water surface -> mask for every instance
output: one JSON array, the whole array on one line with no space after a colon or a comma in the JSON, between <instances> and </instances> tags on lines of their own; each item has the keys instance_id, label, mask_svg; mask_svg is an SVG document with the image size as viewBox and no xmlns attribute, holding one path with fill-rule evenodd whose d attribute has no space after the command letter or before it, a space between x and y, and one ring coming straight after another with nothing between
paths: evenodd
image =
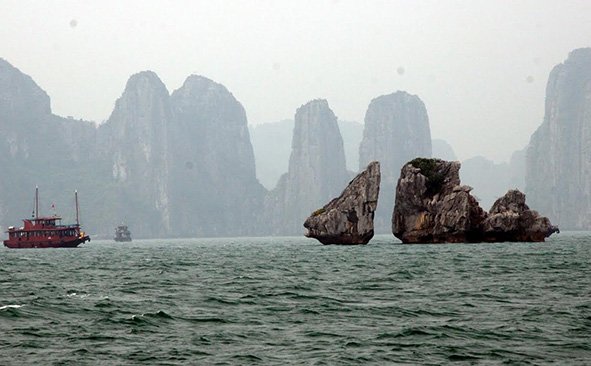
<instances>
[{"instance_id":1,"label":"water surface","mask_svg":"<svg viewBox=\"0 0 591 366\"><path fill-rule=\"evenodd\" d=\"M75 249L0 249L0 364L110 365L263 364L434 364L455 362L491 364L591 364L591 233L562 233L543 243L401 245L391 236L378 236L367 246L323 246L307 238L260 238L156 240L136 240L130 243L93 241Z\"/></svg>"}]
</instances>

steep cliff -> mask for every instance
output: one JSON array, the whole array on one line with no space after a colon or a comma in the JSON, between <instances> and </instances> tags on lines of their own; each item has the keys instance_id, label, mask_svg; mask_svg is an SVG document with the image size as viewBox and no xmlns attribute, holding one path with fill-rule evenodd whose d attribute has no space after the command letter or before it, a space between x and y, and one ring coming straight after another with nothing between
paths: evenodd
<instances>
[{"instance_id":1,"label":"steep cliff","mask_svg":"<svg viewBox=\"0 0 591 366\"><path fill-rule=\"evenodd\" d=\"M390 231L390 219L394 202L395 186L402 167L407 161L417 157L431 157L432 149L429 122L425 106L418 96L399 91L395 93L378 97L372 100L365 115L365 125L362 141L359 148L359 161L361 170L371 161L379 161L381 165L382 178L380 200L375 217L375 229L377 233L384 233Z\"/></svg>"},{"instance_id":2,"label":"steep cliff","mask_svg":"<svg viewBox=\"0 0 591 366\"><path fill-rule=\"evenodd\" d=\"M550 74L546 89L545 116L542 124L531 137L527 153L526 174L526 190L531 206L548 216L562 228L577 229L591 229L591 52L591 47L572 51L565 62L554 67Z\"/></svg>"},{"instance_id":3,"label":"steep cliff","mask_svg":"<svg viewBox=\"0 0 591 366\"><path fill-rule=\"evenodd\" d=\"M314 100L302 106L296 111L291 153L289 163L288 172L281 177L276 188L269 193L265 200L265 213L268 218L267 223L271 234L280 235L300 235L304 232L301 224L309 214L325 202L339 194L342 188L348 180L348 174L346 170L343 143L337 122L337 118L329 107L326 100Z\"/></svg>"},{"instance_id":4,"label":"steep cliff","mask_svg":"<svg viewBox=\"0 0 591 366\"><path fill-rule=\"evenodd\" d=\"M260 215L265 191L256 178L254 155L247 126L247 118L243 107L225 87L204 77L192 75L186 79L182 87L172 93L171 102L175 123L171 128L170 135L174 144L171 148L171 176L170 185L171 203L173 207L173 235L187 236L247 235L256 233L256 217Z\"/></svg>"},{"instance_id":5,"label":"steep cliff","mask_svg":"<svg viewBox=\"0 0 591 366\"><path fill-rule=\"evenodd\" d=\"M109 193L110 202L115 205L113 215L117 215L132 228L146 236L164 236L170 231L170 212L168 188L170 168L170 152L169 125L173 122L168 91L156 74L150 71L144 71L130 77L122 95L116 102L115 107L109 119L99 129L100 144L103 149L102 153L110 162L112 182L115 188Z\"/></svg>"},{"instance_id":6,"label":"steep cliff","mask_svg":"<svg viewBox=\"0 0 591 366\"><path fill-rule=\"evenodd\" d=\"M31 210L30 202L36 185L41 187L42 197L52 198L41 202L42 213L56 213L49 210L52 205L61 209L58 213L63 215L66 220L71 220L72 197L74 189L78 189L83 197L87 187L91 186L93 181L92 169L85 171L89 159L95 156L96 130L94 124L84 121L62 118L51 113L49 95L35 83L31 77L23 73L5 60L0 59L0 163L4 172L0 177L0 225L4 227L11 225L18 225L22 217L29 217Z\"/></svg>"},{"instance_id":7,"label":"steep cliff","mask_svg":"<svg viewBox=\"0 0 591 366\"><path fill-rule=\"evenodd\" d=\"M294 120L285 120L277 122L267 123L251 126L249 129L255 155L257 175L260 182L268 189L273 189L282 175L287 172L294 126ZM338 120L339 128L343 141L347 169L352 172L357 171L359 164L358 160L359 156L359 146L363 132L363 125L357 122Z\"/></svg>"}]
</instances>

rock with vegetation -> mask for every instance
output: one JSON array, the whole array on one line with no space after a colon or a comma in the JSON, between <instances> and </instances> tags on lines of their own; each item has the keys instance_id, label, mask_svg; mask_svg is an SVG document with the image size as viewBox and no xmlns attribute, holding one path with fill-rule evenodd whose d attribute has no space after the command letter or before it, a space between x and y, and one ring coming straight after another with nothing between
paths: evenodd
<instances>
[{"instance_id":1,"label":"rock with vegetation","mask_svg":"<svg viewBox=\"0 0 591 366\"><path fill-rule=\"evenodd\" d=\"M525 195L514 189L497 201L489 213L485 212L471 194L471 187L460 184L459 171L461 166L459 162L449 162L438 159L417 158L403 166L396 190L396 200L392 220L392 233L404 243L482 242L515 241L542 241L557 230L546 217L541 217L525 205Z\"/></svg>"},{"instance_id":2,"label":"rock with vegetation","mask_svg":"<svg viewBox=\"0 0 591 366\"><path fill-rule=\"evenodd\" d=\"M380 183L380 162L374 161L369 164L366 169L355 177L348 185L339 197L335 198L323 207L313 212L304 223L304 227L308 229L307 237L318 239L323 244L367 244L374 234L374 227L373 222L378 200Z\"/></svg>"}]
</instances>

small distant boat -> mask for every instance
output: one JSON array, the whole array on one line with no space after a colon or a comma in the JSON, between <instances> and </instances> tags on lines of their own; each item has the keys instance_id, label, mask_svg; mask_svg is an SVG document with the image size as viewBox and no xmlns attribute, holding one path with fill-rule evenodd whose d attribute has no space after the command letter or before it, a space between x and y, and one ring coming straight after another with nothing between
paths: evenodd
<instances>
[{"instance_id":1,"label":"small distant boat","mask_svg":"<svg viewBox=\"0 0 591 366\"><path fill-rule=\"evenodd\" d=\"M80 244L90 240L90 237L82 231L79 222L79 211L77 190L75 193L76 224L61 225L62 218L56 215L52 216L39 216L39 200L38 187L36 187L35 194L35 210L31 219L23 219L23 226L18 228L12 226L7 229L8 239L3 242L5 247L12 248L65 248L76 247Z\"/></svg>"},{"instance_id":2,"label":"small distant boat","mask_svg":"<svg viewBox=\"0 0 591 366\"><path fill-rule=\"evenodd\" d=\"M128 226L124 225L120 225L116 227L114 240L118 242L127 242L132 241L131 234L128 228Z\"/></svg>"}]
</instances>

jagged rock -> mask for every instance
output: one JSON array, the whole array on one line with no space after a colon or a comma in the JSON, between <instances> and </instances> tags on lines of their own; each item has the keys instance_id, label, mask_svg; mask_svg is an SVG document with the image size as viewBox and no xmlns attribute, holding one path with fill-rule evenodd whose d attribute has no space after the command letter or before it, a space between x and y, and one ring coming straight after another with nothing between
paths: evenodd
<instances>
[{"instance_id":1,"label":"jagged rock","mask_svg":"<svg viewBox=\"0 0 591 366\"><path fill-rule=\"evenodd\" d=\"M517 190L509 190L505 195L497 200L492 207L487 218L483 222L484 241L531 241L536 242L543 241L546 237L555 232L559 232L558 228L552 225L547 217L542 217L535 211L530 210L528 206L525 202L525 194Z\"/></svg>"},{"instance_id":2,"label":"jagged rock","mask_svg":"<svg viewBox=\"0 0 591 366\"><path fill-rule=\"evenodd\" d=\"M326 100L317 99L309 102L296 110L291 154L287 173L282 175L275 189L270 192L265 199L266 226L270 228L269 234L276 235L301 235L303 231L300 223L304 221L311 211L318 207L318 202L324 202L339 194L344 184L350 179L346 169L343 142L337 122L337 118L330 108Z\"/></svg>"},{"instance_id":3,"label":"jagged rock","mask_svg":"<svg viewBox=\"0 0 591 366\"><path fill-rule=\"evenodd\" d=\"M495 203L489 214L482 210L477 201L470 193L472 187L460 185L459 171L460 162L448 162L438 159L418 159L408 162L402 169L396 190L396 201L392 217L392 233L405 243L479 242L484 241L492 242L501 241L541 241L558 229L550 225L549 219L540 216L525 205L525 196L517 190L511 191Z\"/></svg>"},{"instance_id":4,"label":"jagged rock","mask_svg":"<svg viewBox=\"0 0 591 366\"><path fill-rule=\"evenodd\" d=\"M367 244L374 234L374 227L373 222L375 210L377 206L380 183L380 162L371 162L366 169L354 178L340 195L320 209L315 211L304 223L304 227L308 229L307 237L315 238L323 244Z\"/></svg>"},{"instance_id":5,"label":"jagged rock","mask_svg":"<svg viewBox=\"0 0 591 366\"><path fill-rule=\"evenodd\" d=\"M549 76L546 88L545 113L543 122L532 136L528 147L526 168L526 191L531 207L548 216L561 227L579 230L591 230L591 154L591 48L583 48L572 51L565 62L554 67Z\"/></svg>"},{"instance_id":6,"label":"jagged rock","mask_svg":"<svg viewBox=\"0 0 591 366\"><path fill-rule=\"evenodd\" d=\"M408 161L417 157L432 157L432 146L428 115L424 104L418 96L401 91L392 94L380 96L372 100L368 107L365 117L365 124L362 141L359 148L359 170L363 169L370 161L380 161L381 166L382 196L376 212L375 221L376 232L388 232L390 226L389 221L393 204L395 185L403 165Z\"/></svg>"}]
</instances>

